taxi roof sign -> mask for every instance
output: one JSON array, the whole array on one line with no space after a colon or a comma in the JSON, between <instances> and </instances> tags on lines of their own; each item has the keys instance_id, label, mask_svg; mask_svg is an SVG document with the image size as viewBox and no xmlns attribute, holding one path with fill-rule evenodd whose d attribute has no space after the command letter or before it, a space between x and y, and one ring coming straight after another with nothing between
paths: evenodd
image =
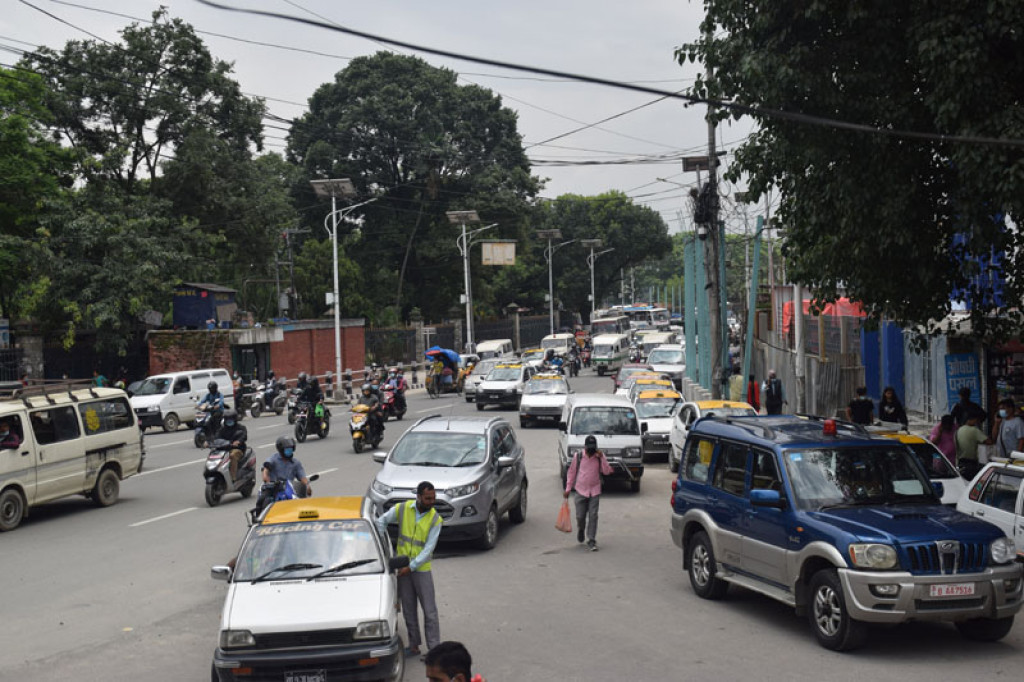
<instances>
[{"instance_id":1,"label":"taxi roof sign","mask_svg":"<svg viewBox=\"0 0 1024 682\"><path fill-rule=\"evenodd\" d=\"M754 409L748 403L740 401L712 400L696 401L696 404L702 409L710 409L727 407L734 408L745 408Z\"/></svg>"},{"instance_id":2,"label":"taxi roof sign","mask_svg":"<svg viewBox=\"0 0 1024 682\"><path fill-rule=\"evenodd\" d=\"M674 391L656 390L646 390L639 393L636 400L652 399L656 398L667 399L673 399L678 400L682 398L679 393Z\"/></svg>"},{"instance_id":3,"label":"taxi roof sign","mask_svg":"<svg viewBox=\"0 0 1024 682\"><path fill-rule=\"evenodd\" d=\"M359 496L348 496L344 497L320 497L286 500L275 502L267 511L261 522L264 525L270 524L289 523L312 519L325 520L342 520L363 518L362 511L364 499Z\"/></svg>"},{"instance_id":4,"label":"taxi roof sign","mask_svg":"<svg viewBox=\"0 0 1024 682\"><path fill-rule=\"evenodd\" d=\"M531 381L538 380L557 380L564 381L564 377L560 374L556 373L537 373L531 377Z\"/></svg>"}]
</instances>

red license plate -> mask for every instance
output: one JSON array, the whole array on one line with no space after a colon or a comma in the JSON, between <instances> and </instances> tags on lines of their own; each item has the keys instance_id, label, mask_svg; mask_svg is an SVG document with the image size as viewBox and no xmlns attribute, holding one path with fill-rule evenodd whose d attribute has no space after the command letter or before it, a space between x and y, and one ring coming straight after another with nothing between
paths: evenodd
<instances>
[{"instance_id":1,"label":"red license plate","mask_svg":"<svg viewBox=\"0 0 1024 682\"><path fill-rule=\"evenodd\" d=\"M930 585L929 592L929 597L958 597L973 596L975 593L975 583L957 583L955 584L950 584Z\"/></svg>"}]
</instances>

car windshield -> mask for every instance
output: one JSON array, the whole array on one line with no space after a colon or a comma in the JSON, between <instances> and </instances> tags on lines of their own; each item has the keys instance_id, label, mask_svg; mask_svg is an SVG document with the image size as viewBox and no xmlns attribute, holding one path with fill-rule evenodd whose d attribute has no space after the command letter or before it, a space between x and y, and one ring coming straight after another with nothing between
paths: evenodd
<instances>
[{"instance_id":1,"label":"car windshield","mask_svg":"<svg viewBox=\"0 0 1024 682\"><path fill-rule=\"evenodd\" d=\"M604 356L608 356L613 354L613 347L610 345L596 345L593 351L595 355Z\"/></svg>"},{"instance_id":2,"label":"car windshield","mask_svg":"<svg viewBox=\"0 0 1024 682\"><path fill-rule=\"evenodd\" d=\"M473 367L473 376L484 377L493 369L498 362L486 360L482 360Z\"/></svg>"},{"instance_id":3,"label":"car windshield","mask_svg":"<svg viewBox=\"0 0 1024 682\"><path fill-rule=\"evenodd\" d=\"M523 358L529 360L542 359L545 355L545 350L535 350L524 353Z\"/></svg>"},{"instance_id":4,"label":"car windshield","mask_svg":"<svg viewBox=\"0 0 1024 682\"><path fill-rule=\"evenodd\" d=\"M486 460L486 441L484 435L462 433L449 431L436 432L414 431L406 434L392 450L389 460L394 465L417 466L432 466L445 467L478 465Z\"/></svg>"},{"instance_id":5,"label":"car windshield","mask_svg":"<svg viewBox=\"0 0 1024 682\"><path fill-rule=\"evenodd\" d=\"M520 369L511 367L500 367L492 370L486 377L486 381L517 381L520 375Z\"/></svg>"},{"instance_id":6,"label":"car windshield","mask_svg":"<svg viewBox=\"0 0 1024 682\"><path fill-rule=\"evenodd\" d=\"M679 403L679 399L669 398L640 399L635 405L636 410L640 419L645 419L671 416Z\"/></svg>"},{"instance_id":7,"label":"car windshield","mask_svg":"<svg viewBox=\"0 0 1024 682\"><path fill-rule=\"evenodd\" d=\"M682 350L659 349L655 349L650 354L648 361L651 365L658 364L663 364L680 365L685 363L684 354Z\"/></svg>"},{"instance_id":8,"label":"car windshield","mask_svg":"<svg viewBox=\"0 0 1024 682\"><path fill-rule=\"evenodd\" d=\"M525 392L528 394L567 394L568 390L565 381L558 379L546 379L536 380L530 381L526 386Z\"/></svg>"},{"instance_id":9,"label":"car windshield","mask_svg":"<svg viewBox=\"0 0 1024 682\"><path fill-rule=\"evenodd\" d=\"M146 378L134 393L134 395L155 395L167 393L171 383L170 378Z\"/></svg>"},{"instance_id":10,"label":"car windshield","mask_svg":"<svg viewBox=\"0 0 1024 682\"><path fill-rule=\"evenodd\" d=\"M945 480L958 478L959 474L942 454L932 445L928 443L913 443L909 445L931 480Z\"/></svg>"},{"instance_id":11,"label":"car windshield","mask_svg":"<svg viewBox=\"0 0 1024 682\"><path fill-rule=\"evenodd\" d=\"M627 407L595 407L579 407L574 411L572 419L571 434L576 435L639 435L639 430L635 410Z\"/></svg>"},{"instance_id":12,"label":"car windshield","mask_svg":"<svg viewBox=\"0 0 1024 682\"><path fill-rule=\"evenodd\" d=\"M930 484L913 460L914 455L902 447L879 446L871 447L861 446L829 449L787 450L784 458L793 487L797 507L806 510L818 510L823 508L862 505L891 504L915 502L936 503L936 498Z\"/></svg>"},{"instance_id":13,"label":"car windshield","mask_svg":"<svg viewBox=\"0 0 1024 682\"><path fill-rule=\"evenodd\" d=\"M648 375L652 377L656 376L651 369L644 367L628 367L620 369L618 376L620 382L631 376L640 374L643 375Z\"/></svg>"},{"instance_id":14,"label":"car windshield","mask_svg":"<svg viewBox=\"0 0 1024 682\"><path fill-rule=\"evenodd\" d=\"M542 340L541 345L543 349L562 349L568 346L568 339L548 339L546 340Z\"/></svg>"},{"instance_id":15,"label":"car windshield","mask_svg":"<svg viewBox=\"0 0 1024 682\"><path fill-rule=\"evenodd\" d=\"M374 537L375 529L364 519L313 521L265 525L254 528L238 556L233 581L274 580L292 580L311 577L329 568L352 564L351 568L330 572L324 577L383 572L385 564L378 544Z\"/></svg>"}]
</instances>

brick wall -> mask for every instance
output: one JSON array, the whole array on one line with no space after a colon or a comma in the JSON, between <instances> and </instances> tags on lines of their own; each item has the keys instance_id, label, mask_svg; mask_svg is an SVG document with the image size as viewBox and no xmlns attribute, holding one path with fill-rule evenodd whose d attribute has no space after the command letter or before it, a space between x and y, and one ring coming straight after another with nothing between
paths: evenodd
<instances>
[{"instance_id":1,"label":"brick wall","mask_svg":"<svg viewBox=\"0 0 1024 682\"><path fill-rule=\"evenodd\" d=\"M181 330L175 331L151 331L148 336L149 356L148 374L152 375L178 371L184 371L207 367L224 368L232 372L230 333L226 331L212 330L190 331Z\"/></svg>"},{"instance_id":2,"label":"brick wall","mask_svg":"<svg viewBox=\"0 0 1024 682\"><path fill-rule=\"evenodd\" d=\"M270 345L271 357L271 367L277 375L293 380L301 370L311 374L322 375L328 371L335 372L334 331L332 327L285 329L283 342ZM348 326L340 328L342 369L350 368L354 370L363 368L365 361L364 335L362 326Z\"/></svg>"}]
</instances>

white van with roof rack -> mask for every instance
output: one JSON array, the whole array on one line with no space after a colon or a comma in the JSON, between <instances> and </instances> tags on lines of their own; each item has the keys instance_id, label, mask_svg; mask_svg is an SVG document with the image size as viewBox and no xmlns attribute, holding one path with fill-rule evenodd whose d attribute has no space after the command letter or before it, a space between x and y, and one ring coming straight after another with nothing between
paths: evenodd
<instances>
[{"instance_id":1,"label":"white van with roof rack","mask_svg":"<svg viewBox=\"0 0 1024 682\"><path fill-rule=\"evenodd\" d=\"M28 387L0 401L0 422L11 435L0 444L0 531L9 531L17 527L32 507L70 495L83 494L100 507L113 505L119 497L120 481L140 471L144 460L143 437L125 392L117 389L63 383Z\"/></svg>"}]
</instances>

